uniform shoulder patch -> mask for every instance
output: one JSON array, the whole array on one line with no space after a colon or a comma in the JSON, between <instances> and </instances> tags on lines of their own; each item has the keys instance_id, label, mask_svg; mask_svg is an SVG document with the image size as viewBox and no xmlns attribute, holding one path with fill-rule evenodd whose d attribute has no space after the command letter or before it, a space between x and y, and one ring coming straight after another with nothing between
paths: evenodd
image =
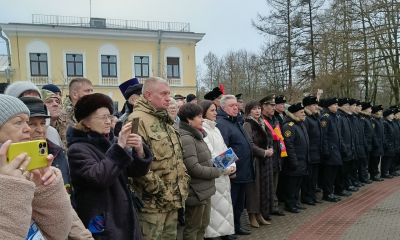
<instances>
[{"instance_id":1,"label":"uniform shoulder patch","mask_svg":"<svg viewBox=\"0 0 400 240\"><path fill-rule=\"evenodd\" d=\"M289 125L289 126L293 126L294 124L294 122L290 122Z\"/></svg>"},{"instance_id":2,"label":"uniform shoulder patch","mask_svg":"<svg viewBox=\"0 0 400 240\"><path fill-rule=\"evenodd\" d=\"M329 114L327 113L324 115L327 117L329 117Z\"/></svg>"},{"instance_id":3,"label":"uniform shoulder patch","mask_svg":"<svg viewBox=\"0 0 400 240\"><path fill-rule=\"evenodd\" d=\"M286 130L284 134L285 136L286 137L290 137L291 136L291 132L292 131L288 130L287 131Z\"/></svg>"},{"instance_id":4,"label":"uniform shoulder patch","mask_svg":"<svg viewBox=\"0 0 400 240\"><path fill-rule=\"evenodd\" d=\"M322 127L326 127L327 123L326 121L322 121L321 124Z\"/></svg>"}]
</instances>

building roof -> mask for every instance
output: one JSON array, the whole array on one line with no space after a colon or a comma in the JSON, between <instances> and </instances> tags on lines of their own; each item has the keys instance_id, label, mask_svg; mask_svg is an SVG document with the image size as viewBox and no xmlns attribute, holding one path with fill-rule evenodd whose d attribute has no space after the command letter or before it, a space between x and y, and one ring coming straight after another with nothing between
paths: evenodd
<instances>
[{"instance_id":1,"label":"building roof","mask_svg":"<svg viewBox=\"0 0 400 240\"><path fill-rule=\"evenodd\" d=\"M202 40L204 33L200 33L190 32L190 25L187 23L138 21L130 20L121 20L97 18L90 18L70 17L47 15L33 15L31 24L27 23L0 23L0 25L7 36L19 35L20 36L40 36L63 37L88 38L100 38L130 40L157 41L161 32L161 38L163 42L175 42L196 43Z\"/></svg>"}]
</instances>

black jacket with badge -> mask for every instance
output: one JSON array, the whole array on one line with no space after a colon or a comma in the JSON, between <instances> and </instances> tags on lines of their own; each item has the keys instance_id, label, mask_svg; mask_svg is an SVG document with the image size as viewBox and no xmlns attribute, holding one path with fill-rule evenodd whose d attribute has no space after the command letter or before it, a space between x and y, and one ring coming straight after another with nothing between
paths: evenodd
<instances>
[{"instance_id":1,"label":"black jacket with badge","mask_svg":"<svg viewBox=\"0 0 400 240\"><path fill-rule=\"evenodd\" d=\"M304 120L304 125L308 133L309 141L309 163L312 164L317 164L321 162L322 158L322 152L323 134L321 124L319 118L319 114L312 115L311 111L305 108L304 110L307 115L305 122Z\"/></svg>"},{"instance_id":2,"label":"black jacket with badge","mask_svg":"<svg viewBox=\"0 0 400 240\"><path fill-rule=\"evenodd\" d=\"M400 128L398 119L394 119L393 122L395 124L393 124L395 131L395 148L396 154L399 154L400 152Z\"/></svg>"},{"instance_id":3,"label":"black jacket with badge","mask_svg":"<svg viewBox=\"0 0 400 240\"><path fill-rule=\"evenodd\" d=\"M382 116L375 114L371 114L371 120L374 131L377 139L378 145L378 147L372 150L372 156L379 157L379 156L383 156L385 155L384 151L385 141L384 132L384 128L383 123Z\"/></svg>"},{"instance_id":4,"label":"black jacket with badge","mask_svg":"<svg viewBox=\"0 0 400 240\"><path fill-rule=\"evenodd\" d=\"M303 176L308 174L307 170L307 166L309 161L309 140L307 130L302 122L298 118L288 111L286 111L286 116L283 122L282 132L284 136L284 140L288 156L283 163L283 171L285 175L292 176Z\"/></svg>"},{"instance_id":5,"label":"black jacket with badge","mask_svg":"<svg viewBox=\"0 0 400 240\"><path fill-rule=\"evenodd\" d=\"M379 147L378 141L373 127L370 115L372 115L370 113L363 111L359 113L360 117L363 122L365 139L366 141L366 148L367 152L369 152Z\"/></svg>"},{"instance_id":6,"label":"black jacket with badge","mask_svg":"<svg viewBox=\"0 0 400 240\"><path fill-rule=\"evenodd\" d=\"M274 172L281 171L282 167L281 156L281 152L280 141L278 140L273 140L273 148L274 154L272 155L273 169ZM275 129L275 127L279 125L279 123L278 119L274 116L269 117L263 116L264 119L270 124L273 129Z\"/></svg>"},{"instance_id":7,"label":"black jacket with badge","mask_svg":"<svg viewBox=\"0 0 400 240\"><path fill-rule=\"evenodd\" d=\"M275 118L278 120L279 124L280 127L282 128L286 113L284 112L282 113L283 117L281 117L279 113L276 111L274 113Z\"/></svg>"},{"instance_id":8,"label":"black jacket with badge","mask_svg":"<svg viewBox=\"0 0 400 240\"><path fill-rule=\"evenodd\" d=\"M343 141L346 147L346 154L342 155L342 160L345 161L349 161L353 159L354 159L353 153L354 151L354 145L352 135L353 137L353 132L351 127L351 123L349 119L349 115L350 115L346 110L340 107L339 108L339 109L336 114L337 114L340 131L342 138Z\"/></svg>"},{"instance_id":9,"label":"black jacket with badge","mask_svg":"<svg viewBox=\"0 0 400 240\"><path fill-rule=\"evenodd\" d=\"M393 125L398 124L386 118L383 119L384 131L384 136L385 140L384 151L385 155L383 156L392 157L396 156L396 133L395 126Z\"/></svg>"},{"instance_id":10,"label":"black jacket with badge","mask_svg":"<svg viewBox=\"0 0 400 240\"><path fill-rule=\"evenodd\" d=\"M343 165L342 159L342 155L347 155L347 150L342 138L337 116L328 109L326 109L325 113L321 116L320 120L323 131L323 143L322 147L323 159L322 164L327 165Z\"/></svg>"},{"instance_id":11,"label":"black jacket with badge","mask_svg":"<svg viewBox=\"0 0 400 240\"><path fill-rule=\"evenodd\" d=\"M355 140L356 148L356 159L365 158L367 157L366 144L365 136L364 131L364 123L362 119L361 121L361 116L357 114L353 114L351 119L352 123L353 130L355 136L356 142Z\"/></svg>"}]
</instances>

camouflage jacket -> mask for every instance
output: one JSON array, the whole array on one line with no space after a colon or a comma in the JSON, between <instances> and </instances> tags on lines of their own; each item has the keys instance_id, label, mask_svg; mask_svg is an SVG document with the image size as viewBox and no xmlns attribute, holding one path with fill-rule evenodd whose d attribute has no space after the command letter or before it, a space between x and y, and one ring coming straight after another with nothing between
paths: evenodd
<instances>
[{"instance_id":1,"label":"camouflage jacket","mask_svg":"<svg viewBox=\"0 0 400 240\"><path fill-rule=\"evenodd\" d=\"M65 149L67 149L66 132L69 125L73 125L77 122L74 113L74 107L69 97L70 96L67 96L64 101L59 120L57 120L56 125L57 126L53 126L58 132L63 143Z\"/></svg>"},{"instance_id":2,"label":"camouflage jacket","mask_svg":"<svg viewBox=\"0 0 400 240\"><path fill-rule=\"evenodd\" d=\"M149 173L142 177L133 179L132 186L145 203L145 207L140 211L148 213L155 213L166 212L183 207L188 195L188 186L190 179L183 161L183 151L179 133L172 126L173 122L170 118L166 110L162 111L157 111L142 95L135 103L133 113L129 116L128 121L138 116L140 119L138 133L153 153L154 156Z\"/></svg>"}]
</instances>

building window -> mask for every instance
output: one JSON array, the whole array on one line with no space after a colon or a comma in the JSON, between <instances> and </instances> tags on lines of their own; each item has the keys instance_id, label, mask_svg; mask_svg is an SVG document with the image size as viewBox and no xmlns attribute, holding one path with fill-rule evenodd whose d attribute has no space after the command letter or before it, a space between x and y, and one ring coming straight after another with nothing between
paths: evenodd
<instances>
[{"instance_id":1,"label":"building window","mask_svg":"<svg viewBox=\"0 0 400 240\"><path fill-rule=\"evenodd\" d=\"M167 77L170 78L178 78L180 77L179 64L179 58L175 58L169 57L167 59Z\"/></svg>"},{"instance_id":2,"label":"building window","mask_svg":"<svg viewBox=\"0 0 400 240\"><path fill-rule=\"evenodd\" d=\"M144 78L149 77L149 57L140 56L136 56L134 57L135 69L135 77L140 77Z\"/></svg>"},{"instance_id":3,"label":"building window","mask_svg":"<svg viewBox=\"0 0 400 240\"><path fill-rule=\"evenodd\" d=\"M117 77L117 59L116 55L101 55L102 77Z\"/></svg>"},{"instance_id":4,"label":"building window","mask_svg":"<svg viewBox=\"0 0 400 240\"><path fill-rule=\"evenodd\" d=\"M81 54L66 54L67 73L67 76L70 77L83 77L83 55Z\"/></svg>"},{"instance_id":5,"label":"building window","mask_svg":"<svg viewBox=\"0 0 400 240\"><path fill-rule=\"evenodd\" d=\"M31 76L48 76L48 69L47 54L45 53L30 53L30 62Z\"/></svg>"}]
</instances>

